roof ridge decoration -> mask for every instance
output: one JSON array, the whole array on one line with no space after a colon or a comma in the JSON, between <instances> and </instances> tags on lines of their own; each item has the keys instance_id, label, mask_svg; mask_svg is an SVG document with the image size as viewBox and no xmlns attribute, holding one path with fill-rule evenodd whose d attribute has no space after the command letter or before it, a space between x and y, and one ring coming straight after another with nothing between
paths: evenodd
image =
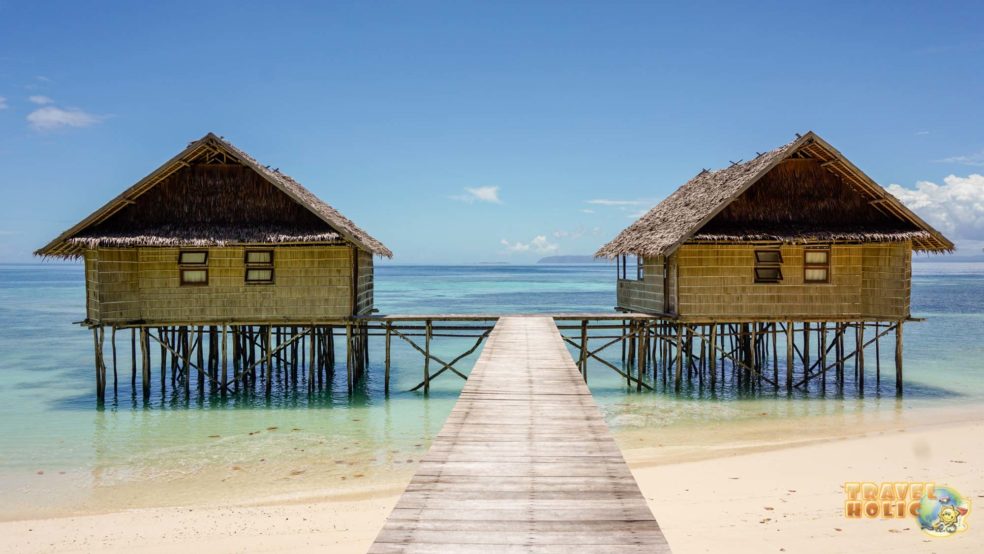
<instances>
[{"instance_id":1,"label":"roof ridge decoration","mask_svg":"<svg viewBox=\"0 0 984 554\"><path fill-rule=\"evenodd\" d=\"M251 169L272 185L327 224L345 240L364 250L390 258L394 255L387 247L364 231L334 208L320 199L295 180L277 169L273 170L263 165L225 139L210 132L203 137L192 142L181 152L81 221L35 252L38 256L77 257L88 243L75 238L82 232L107 220L124 207L136 202L139 197L203 154L224 152L243 165Z\"/></svg>"},{"instance_id":2,"label":"roof ridge decoration","mask_svg":"<svg viewBox=\"0 0 984 554\"><path fill-rule=\"evenodd\" d=\"M908 235L916 251L949 252L955 247L952 243L859 169L812 130L788 143L745 162L714 171L703 170L599 249L594 256L610 258L625 254L649 256L670 255L685 242L691 239L720 212L782 162L800 155L818 161L822 167L838 176L854 190L868 198L868 204L885 215L910 224L917 229ZM902 235L887 233L882 235L883 239L898 240Z\"/></svg>"}]
</instances>

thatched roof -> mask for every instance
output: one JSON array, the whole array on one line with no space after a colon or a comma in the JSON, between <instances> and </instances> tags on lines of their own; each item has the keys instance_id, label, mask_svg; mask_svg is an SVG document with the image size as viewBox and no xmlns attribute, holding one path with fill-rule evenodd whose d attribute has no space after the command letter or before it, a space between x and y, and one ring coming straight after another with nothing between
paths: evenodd
<instances>
[{"instance_id":1,"label":"thatched roof","mask_svg":"<svg viewBox=\"0 0 984 554\"><path fill-rule=\"evenodd\" d=\"M952 251L954 245L856 167L839 152L811 131L789 143L752 159L717 171L702 171L596 252L598 257L613 257L624 254L651 256L669 255L686 241L741 241L770 240L792 242L846 240L864 242L911 240L916 251Z\"/></svg>"},{"instance_id":2,"label":"thatched roof","mask_svg":"<svg viewBox=\"0 0 984 554\"><path fill-rule=\"evenodd\" d=\"M349 243L363 250L391 258L390 250L289 176L263 165L224 139L210 133L189 145L185 150L35 253L42 256L78 257L85 248L99 246L221 246L233 244L295 243Z\"/></svg>"}]
</instances>

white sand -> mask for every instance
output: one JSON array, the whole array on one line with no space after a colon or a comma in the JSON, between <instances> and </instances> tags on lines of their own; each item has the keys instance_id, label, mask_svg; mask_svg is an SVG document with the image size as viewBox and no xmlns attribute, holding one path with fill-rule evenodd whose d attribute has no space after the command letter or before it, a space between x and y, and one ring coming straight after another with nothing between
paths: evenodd
<instances>
[{"instance_id":1,"label":"white sand","mask_svg":"<svg viewBox=\"0 0 984 554\"><path fill-rule=\"evenodd\" d=\"M677 461L694 458L693 451L674 459L656 448L628 449L625 455L674 552L984 552L984 520L984 514L969 514L970 530L949 539L933 539L922 534L913 520L845 520L842 485L845 481L931 481L952 486L974 501L984 497L984 416L971 412L954 424L952 415L918 426L908 423L861 438L829 438L808 445L792 438L785 447L780 440L759 448L725 448L710 443L698 461ZM270 502L229 507L152 508L82 516L0 522L0 551L7 552L226 552L280 552L298 550L340 553L366 551L398 497L398 489L386 490L316 501Z\"/></svg>"}]
</instances>

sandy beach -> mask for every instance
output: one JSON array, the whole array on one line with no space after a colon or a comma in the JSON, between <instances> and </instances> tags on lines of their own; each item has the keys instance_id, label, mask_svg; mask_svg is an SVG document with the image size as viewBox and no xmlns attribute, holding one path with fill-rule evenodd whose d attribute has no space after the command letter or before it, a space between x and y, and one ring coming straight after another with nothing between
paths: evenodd
<instances>
[{"instance_id":1,"label":"sandy beach","mask_svg":"<svg viewBox=\"0 0 984 554\"><path fill-rule=\"evenodd\" d=\"M624 448L626 457L641 488L675 552L830 552L850 550L868 552L979 552L984 545L984 537L977 534L971 515L971 530L950 539L933 539L921 533L912 520L846 520L843 516L843 482L863 480L880 481L919 480L951 485L973 500L984 498L984 473L977 462L984 456L984 443L973 439L984 433L984 414L977 410L942 409L895 423L851 434L841 429L834 435L805 441L792 435L769 443L736 442L727 447L707 443L682 450L665 447ZM208 504L130 510L79 516L0 522L0 550L7 552L171 552L182 549L222 552L280 552L316 548L332 552L365 552L401 492L399 484L318 498L264 499L228 506Z\"/></svg>"}]
</instances>

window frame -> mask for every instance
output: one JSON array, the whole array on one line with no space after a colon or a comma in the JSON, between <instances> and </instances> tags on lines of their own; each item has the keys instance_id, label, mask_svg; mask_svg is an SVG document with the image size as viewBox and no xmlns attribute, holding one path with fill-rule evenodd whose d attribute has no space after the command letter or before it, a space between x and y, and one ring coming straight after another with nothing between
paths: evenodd
<instances>
[{"instance_id":1,"label":"window frame","mask_svg":"<svg viewBox=\"0 0 984 554\"><path fill-rule=\"evenodd\" d=\"M829 284L831 275L831 247L813 247L804 249L803 264L803 274L804 284ZM821 264L819 263L807 263L807 255L812 252L824 252L826 255L826 262ZM811 279L807 279L807 272L811 269L821 269L825 270L825 277L823 280Z\"/></svg>"},{"instance_id":2,"label":"window frame","mask_svg":"<svg viewBox=\"0 0 984 554\"><path fill-rule=\"evenodd\" d=\"M276 277L274 265L275 253L273 249L246 249L243 256L244 266L243 278L246 285L273 285L276 281ZM250 270L268 270L271 277L267 280L249 280ZM249 256L252 253L258 253L261 252L269 254L269 262L249 262Z\"/></svg>"},{"instance_id":3,"label":"window frame","mask_svg":"<svg viewBox=\"0 0 984 554\"><path fill-rule=\"evenodd\" d=\"M187 286L191 287L202 286L208 286L209 282L209 267L208 262L209 258L209 254L208 250L194 249L192 250L179 250L178 255L177 262L179 274L179 280L180 286ZM185 279L185 271L203 271L205 276L204 281L189 281ZM182 261L185 254L204 254L204 258L202 262L186 262Z\"/></svg>"},{"instance_id":4,"label":"window frame","mask_svg":"<svg viewBox=\"0 0 984 554\"><path fill-rule=\"evenodd\" d=\"M636 279L638 281L644 281L645 275L645 260L643 256L637 256Z\"/></svg>"},{"instance_id":5,"label":"window frame","mask_svg":"<svg viewBox=\"0 0 984 554\"><path fill-rule=\"evenodd\" d=\"M753 276L755 284L781 284L783 280L782 265L784 261L781 249L777 248L756 248L754 251L754 257ZM759 275L759 270L775 270L776 274L776 278L764 278ZM765 253L769 255L768 258L764 257Z\"/></svg>"}]
</instances>

